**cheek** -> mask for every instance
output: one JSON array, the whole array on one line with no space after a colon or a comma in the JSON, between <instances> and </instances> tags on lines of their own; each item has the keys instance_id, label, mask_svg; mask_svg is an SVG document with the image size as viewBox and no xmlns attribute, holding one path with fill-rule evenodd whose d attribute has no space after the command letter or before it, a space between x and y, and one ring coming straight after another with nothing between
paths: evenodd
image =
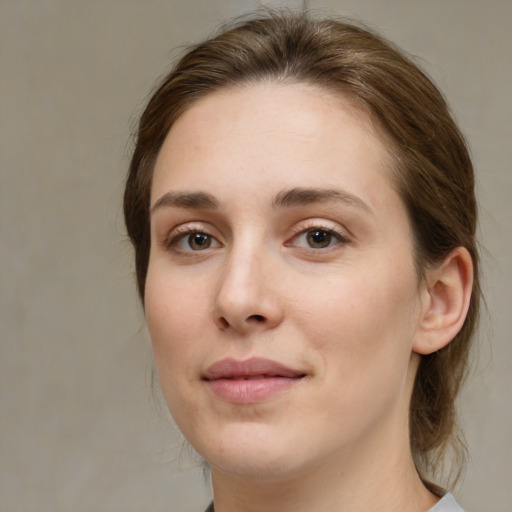
<instances>
[{"instance_id":1,"label":"cheek","mask_svg":"<svg viewBox=\"0 0 512 512\"><path fill-rule=\"evenodd\" d=\"M149 267L146 284L145 303L146 318L150 332L155 334L156 340L177 338L189 334L192 338L192 332L204 321L205 297L204 290L196 283L191 283L190 280L176 272L172 272L160 269L158 264Z\"/></svg>"},{"instance_id":2,"label":"cheek","mask_svg":"<svg viewBox=\"0 0 512 512\"><path fill-rule=\"evenodd\" d=\"M317 288L310 286L301 306L300 320L303 330L309 331L314 344L323 355L325 366L332 365L334 361L343 367L344 373L357 372L359 368L363 368L374 365L379 368L381 363L395 360L402 365L409 359L414 333L415 320L418 311L414 269L408 270L406 266L402 272L390 272L390 266L381 264L359 269L353 268L338 280L333 280Z\"/></svg>"},{"instance_id":3,"label":"cheek","mask_svg":"<svg viewBox=\"0 0 512 512\"><path fill-rule=\"evenodd\" d=\"M195 367L202 354L198 342L201 333L205 332L208 315L206 301L203 293L189 283L180 281L176 276L170 278L164 273L149 268L146 286L145 304L146 320L152 343L155 362L160 383L165 395L178 384L178 375L185 375L187 381L193 380Z\"/></svg>"},{"instance_id":4,"label":"cheek","mask_svg":"<svg viewBox=\"0 0 512 512\"><path fill-rule=\"evenodd\" d=\"M197 364L205 354L198 344L198 333L201 328L202 319L199 311L197 294L187 294L181 292L181 287L173 283L168 282L159 275L157 279L153 279L153 275L149 271L145 298L146 320L151 339L154 359L159 385L170 412L176 422L185 433L190 422L186 419L195 416L200 405L197 401Z\"/></svg>"},{"instance_id":5,"label":"cheek","mask_svg":"<svg viewBox=\"0 0 512 512\"><path fill-rule=\"evenodd\" d=\"M343 280L343 286L331 285L322 292L312 293L307 296L309 307L304 307L301 317L302 328L310 333L309 339L315 353L321 354L322 388L325 392L323 406L326 411L350 411L350 415L340 414L334 420L328 413L324 421L334 421L337 429L345 429L349 432L358 431L360 425L384 414L398 403L405 404L408 400L405 394L412 348L417 303L413 279L379 279L383 274L376 268L375 272L368 273L364 277Z\"/></svg>"}]
</instances>

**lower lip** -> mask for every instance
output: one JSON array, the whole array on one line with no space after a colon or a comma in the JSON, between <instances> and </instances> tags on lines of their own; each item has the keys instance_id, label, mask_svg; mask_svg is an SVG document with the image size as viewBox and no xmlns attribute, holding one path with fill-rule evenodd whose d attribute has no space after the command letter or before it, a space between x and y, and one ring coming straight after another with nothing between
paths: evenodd
<instances>
[{"instance_id":1,"label":"lower lip","mask_svg":"<svg viewBox=\"0 0 512 512\"><path fill-rule=\"evenodd\" d=\"M240 379L217 379L206 382L214 394L219 398L227 402L235 404L255 404L271 398L290 388L302 380L301 378L273 377L264 377L266 378L248 380Z\"/></svg>"}]
</instances>

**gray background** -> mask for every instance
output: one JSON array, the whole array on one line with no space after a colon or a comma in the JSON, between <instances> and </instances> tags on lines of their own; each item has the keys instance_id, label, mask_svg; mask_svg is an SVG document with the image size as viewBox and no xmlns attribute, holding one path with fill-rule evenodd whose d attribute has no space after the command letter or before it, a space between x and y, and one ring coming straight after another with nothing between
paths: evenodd
<instances>
[{"instance_id":1,"label":"gray background","mask_svg":"<svg viewBox=\"0 0 512 512\"><path fill-rule=\"evenodd\" d=\"M201 511L210 495L195 461L182 448L182 441L151 393L151 353L132 278L131 251L125 238L120 206L131 125L155 79L168 69L176 47L208 35L223 19L253 8L257 2L228 0L4 0L0 2L1 268L1 395L0 510L4 512L57 511ZM482 321L478 367L461 403L472 460L457 496L471 512L509 512L512 495L510 482L512 449L511 362L512 207L511 140L512 101L511 50L512 1L432 0L428 1L372 0L309 1L310 7L362 18L414 55L444 90L470 143L478 174L485 283L489 312Z\"/></svg>"}]
</instances>

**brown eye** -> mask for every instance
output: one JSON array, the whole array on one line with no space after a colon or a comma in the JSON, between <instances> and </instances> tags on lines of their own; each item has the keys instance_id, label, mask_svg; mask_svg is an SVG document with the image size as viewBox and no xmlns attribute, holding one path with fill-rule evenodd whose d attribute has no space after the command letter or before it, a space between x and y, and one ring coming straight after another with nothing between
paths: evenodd
<instances>
[{"instance_id":1,"label":"brown eye","mask_svg":"<svg viewBox=\"0 0 512 512\"><path fill-rule=\"evenodd\" d=\"M181 233L177 233L171 236L167 243L166 242L167 249L179 253L191 253L221 247L221 245L215 237L204 232L196 231L191 229Z\"/></svg>"},{"instance_id":2,"label":"brown eye","mask_svg":"<svg viewBox=\"0 0 512 512\"><path fill-rule=\"evenodd\" d=\"M339 245L340 247L350 242L347 238L337 231L321 227L312 227L314 228L307 229L298 234L289 242L286 245L312 250L319 250L319 251L335 247Z\"/></svg>"},{"instance_id":3,"label":"brown eye","mask_svg":"<svg viewBox=\"0 0 512 512\"><path fill-rule=\"evenodd\" d=\"M186 237L188 245L193 251L208 249L212 244L212 239L209 235L202 233L192 233Z\"/></svg>"},{"instance_id":4,"label":"brown eye","mask_svg":"<svg viewBox=\"0 0 512 512\"><path fill-rule=\"evenodd\" d=\"M333 236L330 232L323 230L311 230L306 233L306 238L308 245L312 248L320 249L330 246L333 240Z\"/></svg>"}]
</instances>

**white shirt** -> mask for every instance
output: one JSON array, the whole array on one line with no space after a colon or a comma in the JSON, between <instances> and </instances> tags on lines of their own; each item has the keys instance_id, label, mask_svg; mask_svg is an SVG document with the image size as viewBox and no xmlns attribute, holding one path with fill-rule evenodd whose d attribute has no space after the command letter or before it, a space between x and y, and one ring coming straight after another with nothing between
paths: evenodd
<instances>
[{"instance_id":1,"label":"white shirt","mask_svg":"<svg viewBox=\"0 0 512 512\"><path fill-rule=\"evenodd\" d=\"M443 497L435 506L427 512L465 512L458 504L453 496L449 492L443 496Z\"/></svg>"},{"instance_id":2,"label":"white shirt","mask_svg":"<svg viewBox=\"0 0 512 512\"><path fill-rule=\"evenodd\" d=\"M464 510L458 505L453 496L449 493L447 493L441 499L435 506L427 512L464 512ZM214 512L213 503L207 508L206 512Z\"/></svg>"}]
</instances>

